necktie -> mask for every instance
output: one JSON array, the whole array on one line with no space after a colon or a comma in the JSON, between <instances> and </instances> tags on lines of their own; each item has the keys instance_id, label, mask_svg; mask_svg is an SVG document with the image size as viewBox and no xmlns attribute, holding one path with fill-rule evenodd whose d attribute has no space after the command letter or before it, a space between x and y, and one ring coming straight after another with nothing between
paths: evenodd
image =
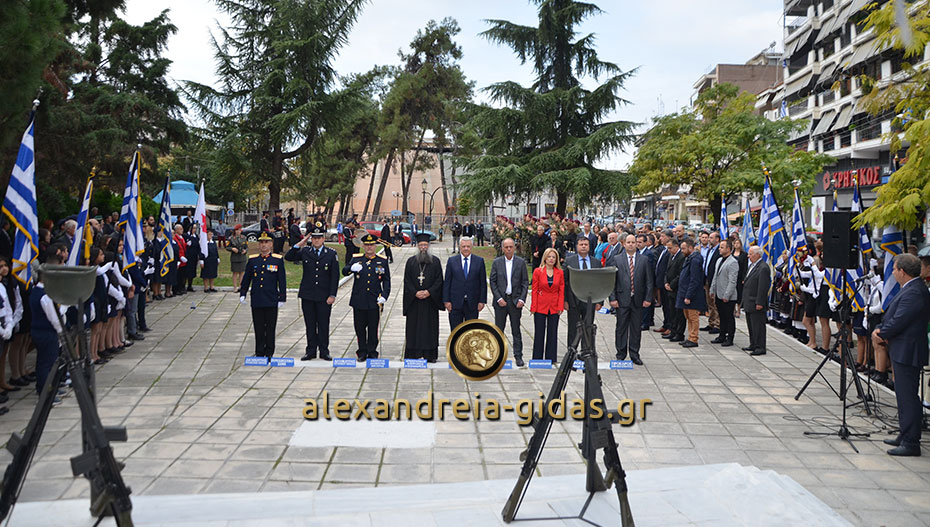
<instances>
[{"instance_id":1,"label":"necktie","mask_svg":"<svg viewBox=\"0 0 930 527\"><path fill-rule=\"evenodd\" d=\"M581 268L582 270L586 270L587 268L587 258L583 258L582 260L582 264Z\"/></svg>"},{"instance_id":2,"label":"necktie","mask_svg":"<svg viewBox=\"0 0 930 527\"><path fill-rule=\"evenodd\" d=\"M467 278L468 274L468 260L470 260L466 257L464 260L464 264L463 269L465 277Z\"/></svg>"},{"instance_id":3,"label":"necktie","mask_svg":"<svg viewBox=\"0 0 930 527\"><path fill-rule=\"evenodd\" d=\"M631 255L629 255L629 268L630 274L631 292L631 296L634 292L634 257Z\"/></svg>"}]
</instances>

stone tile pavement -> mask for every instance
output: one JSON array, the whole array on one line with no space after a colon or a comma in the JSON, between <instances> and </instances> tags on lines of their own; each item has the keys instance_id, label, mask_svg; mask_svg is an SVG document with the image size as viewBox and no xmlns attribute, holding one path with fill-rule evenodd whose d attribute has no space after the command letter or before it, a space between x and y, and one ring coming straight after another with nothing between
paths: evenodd
<instances>
[{"instance_id":1,"label":"stone tile pavement","mask_svg":"<svg viewBox=\"0 0 930 527\"><path fill-rule=\"evenodd\" d=\"M548 392L555 371L511 369L486 382L468 382L446 369L259 368L242 366L253 347L249 310L231 293L207 295L195 293L149 305L148 316L154 332L97 371L100 413L105 424L127 426L130 441L113 445L118 458L127 463L123 473L134 493L146 495L324 489L516 478L520 468L519 455L532 433L507 413L501 421L437 421L433 448L292 447L287 443L303 421L304 399L322 397L397 398L419 399L431 390L439 397L495 398L511 402ZM768 355L754 358L736 347L718 348L702 332L700 346L688 350L644 332L642 357L646 364L631 371L601 370L608 406L624 398L653 400L645 419L615 430L625 470L734 462L777 471L791 477L856 525L930 525L930 457L895 459L884 454L885 425L877 419L864 417L860 406L850 409L850 424L858 431L874 432L870 438L854 441L859 453L837 437L808 438L803 431L836 431L841 405L829 387L818 378L798 401L793 398L821 358L770 327ZM88 496L87 482L71 477L68 459L80 451L79 412L72 396L53 411L21 496L24 502ZM578 448L581 422L556 422L539 465L539 475L579 474L584 470ZM382 320L382 357L401 358L405 331L399 291L404 260L412 251L408 248L395 251L394 287ZM278 318L277 356L300 358L306 338L294 293ZM341 288L333 311L331 349L334 356L355 357L348 283ZM0 419L0 441L26 426L36 398L25 390L12 394L10 413ZM606 362L613 356L613 317L597 316L599 358ZM875 388L876 398L893 406L883 409L895 426L893 393ZM527 309L523 321L525 355L530 356L532 316ZM569 382L569 396L581 397L582 377L576 373ZM832 363L823 372L835 385L838 367ZM738 322L737 344L748 342L743 324ZM448 243L435 249L443 261L451 252ZM443 317L441 342L450 330ZM564 316L559 339L567 339ZM11 458L3 449L0 464ZM480 317L492 320L489 308Z\"/></svg>"}]
</instances>

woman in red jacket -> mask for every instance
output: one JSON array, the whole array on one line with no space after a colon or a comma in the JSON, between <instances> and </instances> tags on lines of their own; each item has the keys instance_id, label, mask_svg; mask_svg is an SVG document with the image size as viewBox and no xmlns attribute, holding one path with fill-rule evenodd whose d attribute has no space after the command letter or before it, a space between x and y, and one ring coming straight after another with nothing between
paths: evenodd
<instances>
[{"instance_id":1,"label":"woman in red jacket","mask_svg":"<svg viewBox=\"0 0 930 527\"><path fill-rule=\"evenodd\" d=\"M560 268L558 251L553 248L549 248L544 251L541 266L533 271L531 309L534 314L535 330L534 338L533 355L534 360L546 359L551 360L554 365L557 361L556 348L558 340L559 317L564 305L564 292L565 286L563 272Z\"/></svg>"}]
</instances>

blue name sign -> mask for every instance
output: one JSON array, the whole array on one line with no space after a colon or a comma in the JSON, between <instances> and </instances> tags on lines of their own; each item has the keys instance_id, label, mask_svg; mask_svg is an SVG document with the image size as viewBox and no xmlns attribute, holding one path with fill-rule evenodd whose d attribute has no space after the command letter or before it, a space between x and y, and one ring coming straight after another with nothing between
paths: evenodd
<instances>
[{"instance_id":1,"label":"blue name sign","mask_svg":"<svg viewBox=\"0 0 930 527\"><path fill-rule=\"evenodd\" d=\"M577 370L584 370L585 364L583 360L574 360L573 364L573 368Z\"/></svg>"},{"instance_id":2,"label":"blue name sign","mask_svg":"<svg viewBox=\"0 0 930 527\"><path fill-rule=\"evenodd\" d=\"M380 369L389 368L389 359L367 359L366 364L367 368Z\"/></svg>"},{"instance_id":3,"label":"blue name sign","mask_svg":"<svg viewBox=\"0 0 930 527\"><path fill-rule=\"evenodd\" d=\"M427 369L427 359L404 359L404 368L417 369Z\"/></svg>"},{"instance_id":4,"label":"blue name sign","mask_svg":"<svg viewBox=\"0 0 930 527\"><path fill-rule=\"evenodd\" d=\"M611 360L609 364L609 368L613 370L633 370L633 364L631 360Z\"/></svg>"},{"instance_id":5,"label":"blue name sign","mask_svg":"<svg viewBox=\"0 0 930 527\"><path fill-rule=\"evenodd\" d=\"M244 358L244 366L268 366L268 358L266 357L253 356L249 356Z\"/></svg>"},{"instance_id":6,"label":"blue name sign","mask_svg":"<svg viewBox=\"0 0 930 527\"><path fill-rule=\"evenodd\" d=\"M294 362L294 358L284 358L275 357L270 359L270 366L275 367L294 367L295 363Z\"/></svg>"},{"instance_id":7,"label":"blue name sign","mask_svg":"<svg viewBox=\"0 0 930 527\"><path fill-rule=\"evenodd\" d=\"M551 369L552 365L552 360L530 360L527 366L531 369Z\"/></svg>"},{"instance_id":8,"label":"blue name sign","mask_svg":"<svg viewBox=\"0 0 930 527\"><path fill-rule=\"evenodd\" d=\"M347 367L356 368L356 360L351 358L333 358L333 368Z\"/></svg>"},{"instance_id":9,"label":"blue name sign","mask_svg":"<svg viewBox=\"0 0 930 527\"><path fill-rule=\"evenodd\" d=\"M504 365L503 368L504 369L513 369L512 361L511 360L507 360Z\"/></svg>"}]
</instances>

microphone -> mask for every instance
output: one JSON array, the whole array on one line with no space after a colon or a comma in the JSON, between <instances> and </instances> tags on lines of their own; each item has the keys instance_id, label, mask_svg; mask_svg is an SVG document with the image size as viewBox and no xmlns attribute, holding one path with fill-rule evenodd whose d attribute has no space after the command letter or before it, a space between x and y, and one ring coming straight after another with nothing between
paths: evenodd
<instances>
[{"instance_id":1,"label":"microphone","mask_svg":"<svg viewBox=\"0 0 930 527\"><path fill-rule=\"evenodd\" d=\"M875 277L875 276L874 272L870 272L870 273L866 275L856 279L855 280L856 283L860 283L865 281L870 280Z\"/></svg>"}]
</instances>

